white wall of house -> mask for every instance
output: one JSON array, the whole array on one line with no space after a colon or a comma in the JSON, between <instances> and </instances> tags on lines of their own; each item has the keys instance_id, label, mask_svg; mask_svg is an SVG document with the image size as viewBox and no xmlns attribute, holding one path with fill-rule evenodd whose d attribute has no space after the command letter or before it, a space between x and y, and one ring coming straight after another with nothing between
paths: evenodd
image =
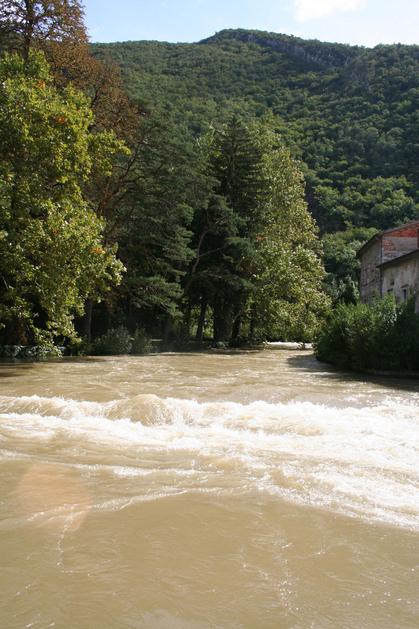
<instances>
[{"instance_id":1,"label":"white wall of house","mask_svg":"<svg viewBox=\"0 0 419 629\"><path fill-rule=\"evenodd\" d=\"M419 312L419 255L409 260L400 261L400 265L396 262L387 267L383 267L381 271L382 277L382 295L393 294L397 302L405 301L410 296L415 295L416 299L416 311Z\"/></svg>"},{"instance_id":2,"label":"white wall of house","mask_svg":"<svg viewBox=\"0 0 419 629\"><path fill-rule=\"evenodd\" d=\"M407 254L408 253L417 249L418 247L418 235L416 230L413 235L403 235L402 231L400 232L384 234L382 238L382 262L386 262Z\"/></svg>"},{"instance_id":3,"label":"white wall of house","mask_svg":"<svg viewBox=\"0 0 419 629\"><path fill-rule=\"evenodd\" d=\"M406 287L410 293L415 293L419 290L416 274L416 255L398 265L396 260L419 249L419 219L379 234L360 250L359 254L361 263L360 294L361 300L366 303L370 302L377 296L382 296L392 290L399 301L403 299L406 294ZM390 266L378 266L390 261ZM396 277L400 272L400 277Z\"/></svg>"}]
</instances>

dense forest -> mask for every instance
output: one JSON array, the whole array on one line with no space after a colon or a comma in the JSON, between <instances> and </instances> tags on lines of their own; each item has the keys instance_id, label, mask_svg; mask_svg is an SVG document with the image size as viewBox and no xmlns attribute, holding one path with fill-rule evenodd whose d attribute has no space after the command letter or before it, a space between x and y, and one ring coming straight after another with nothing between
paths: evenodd
<instances>
[{"instance_id":1,"label":"dense forest","mask_svg":"<svg viewBox=\"0 0 419 629\"><path fill-rule=\"evenodd\" d=\"M306 183L306 199L324 237L324 243L328 291L335 300L356 298L357 264L354 253L374 232L417 217L419 213L419 171L417 167L419 155L419 46L381 45L371 49L346 45L303 40L292 36L257 31L225 30L197 44L174 44L154 42L131 42L93 45L94 53L102 58L110 57L120 66L128 92L148 107L157 108L184 124L196 135L208 126L220 124L233 112L267 121L302 165Z\"/></svg>"},{"instance_id":2,"label":"dense forest","mask_svg":"<svg viewBox=\"0 0 419 629\"><path fill-rule=\"evenodd\" d=\"M303 40L289 36L253 31L232 30L222 32L197 44L171 44L155 42L133 42L93 45L94 53L101 57L110 56L121 68L129 94L148 106L169 112L198 135L209 124L221 123L232 112L270 118L271 123L295 156L304 162L310 208L323 231L335 231L348 225L384 228L401 219L410 218L417 208L419 176L418 164L419 46L378 46L373 49Z\"/></svg>"},{"instance_id":3,"label":"dense forest","mask_svg":"<svg viewBox=\"0 0 419 629\"><path fill-rule=\"evenodd\" d=\"M253 31L224 31L195 45L140 42L89 45L83 21L83 5L78 1L0 0L0 138L2 149L0 160L0 345L64 345L71 351L102 353L147 350L150 336L162 338L166 349L201 345L205 340L236 345L266 339L311 340L331 303L357 301L357 248L376 231L418 215L416 143L419 47L380 46L372 50Z\"/></svg>"}]
</instances>

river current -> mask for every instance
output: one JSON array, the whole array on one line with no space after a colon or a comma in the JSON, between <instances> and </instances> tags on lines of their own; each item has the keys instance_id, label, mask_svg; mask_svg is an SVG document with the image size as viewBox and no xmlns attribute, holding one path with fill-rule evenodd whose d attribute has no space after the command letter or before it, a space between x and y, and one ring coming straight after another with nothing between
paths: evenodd
<instances>
[{"instance_id":1,"label":"river current","mask_svg":"<svg viewBox=\"0 0 419 629\"><path fill-rule=\"evenodd\" d=\"M336 372L316 362L309 352L268 351L260 352L155 355L136 358L73 359L45 363L0 365L0 629L240 629L373 629L418 629L419 620L419 381L370 379Z\"/></svg>"}]
</instances>

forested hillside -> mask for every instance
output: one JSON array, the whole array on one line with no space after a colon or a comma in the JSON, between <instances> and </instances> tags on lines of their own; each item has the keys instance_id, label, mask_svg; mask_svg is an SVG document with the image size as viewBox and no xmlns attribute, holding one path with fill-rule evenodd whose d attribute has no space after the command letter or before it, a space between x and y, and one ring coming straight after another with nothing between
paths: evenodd
<instances>
[{"instance_id":1,"label":"forested hillside","mask_svg":"<svg viewBox=\"0 0 419 629\"><path fill-rule=\"evenodd\" d=\"M148 68L148 82L140 77L137 86L117 65L99 46L92 57L83 19L83 4L78 0L45 3L41 0L0 0L0 131L2 150L0 162L0 343L7 355L20 355L21 347L64 345L70 351L105 353L144 352L150 345L148 336L160 337L165 348L202 346L205 341L239 344L271 338L312 339L330 303L324 292L325 273L317 227L307 208L303 170L276 129L276 116L264 119L250 101L249 112L224 97L223 108L206 96L219 76L221 93L224 77L211 62L212 45L197 46L208 58L202 65L215 71L204 86L193 72L197 60L190 55L189 85L170 75L170 63L153 54L139 66ZM177 65L186 71L186 62L181 56ZM193 87L197 102L189 98Z\"/></svg>"},{"instance_id":2,"label":"forested hillside","mask_svg":"<svg viewBox=\"0 0 419 629\"><path fill-rule=\"evenodd\" d=\"M419 46L381 46L371 49L303 40L289 36L253 31L232 30L222 32L197 44L173 44L154 42L132 42L94 45L95 55L112 57L121 67L129 94L147 106L160 108L187 122L192 132L197 133L212 123L219 123L232 111L261 116L271 115L273 125L297 157L305 163L309 206L323 231L335 231L348 225L383 228L417 215L419 198L419 171L417 167L419 152Z\"/></svg>"},{"instance_id":3,"label":"forested hillside","mask_svg":"<svg viewBox=\"0 0 419 629\"><path fill-rule=\"evenodd\" d=\"M221 123L233 112L265 119L302 163L306 182L306 195L309 207L323 234L329 234L324 241L330 293L337 298L352 298L356 292L357 268L354 252L377 229L383 229L419 215L419 46L383 45L371 49L346 45L303 40L295 37L257 31L227 30L196 44L174 44L154 42L130 42L94 45L94 55L112 58L121 68L129 94L146 108L159 109L185 125L196 136L211 125Z\"/></svg>"},{"instance_id":4,"label":"forested hillside","mask_svg":"<svg viewBox=\"0 0 419 629\"><path fill-rule=\"evenodd\" d=\"M200 347L205 340L238 344L264 339L313 339L330 303L357 301L357 250L375 231L419 215L417 158L418 146L419 47L383 46L372 50L253 31L225 31L195 45L140 42L89 45L80 0L47 4L40 0L0 0L0 127L2 150L0 162L0 263L4 275L0 288L0 346L54 343L84 345L80 351L96 352L143 351L151 335L164 339L165 347L188 347L192 338Z\"/></svg>"}]
</instances>

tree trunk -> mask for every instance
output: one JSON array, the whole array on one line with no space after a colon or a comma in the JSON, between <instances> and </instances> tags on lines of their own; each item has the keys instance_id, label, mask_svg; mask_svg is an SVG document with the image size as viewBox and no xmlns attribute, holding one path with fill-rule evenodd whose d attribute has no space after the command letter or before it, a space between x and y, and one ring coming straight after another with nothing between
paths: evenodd
<instances>
[{"instance_id":1,"label":"tree trunk","mask_svg":"<svg viewBox=\"0 0 419 629\"><path fill-rule=\"evenodd\" d=\"M89 344L91 342L92 334L92 324L93 302L91 299L87 299L85 306L85 312L82 321L82 337L86 339Z\"/></svg>"},{"instance_id":2,"label":"tree trunk","mask_svg":"<svg viewBox=\"0 0 419 629\"><path fill-rule=\"evenodd\" d=\"M188 302L185 316L183 325L183 329L185 337L190 338L191 314L192 310L192 303L190 298Z\"/></svg>"},{"instance_id":3,"label":"tree trunk","mask_svg":"<svg viewBox=\"0 0 419 629\"><path fill-rule=\"evenodd\" d=\"M229 342L232 335L233 320L231 303L222 298L215 302L214 307L214 342Z\"/></svg>"},{"instance_id":4,"label":"tree trunk","mask_svg":"<svg viewBox=\"0 0 419 629\"><path fill-rule=\"evenodd\" d=\"M249 336L250 340L254 340L255 336L255 331L257 319L256 316L256 311L255 306L252 306L251 316L250 323Z\"/></svg>"},{"instance_id":5,"label":"tree trunk","mask_svg":"<svg viewBox=\"0 0 419 629\"><path fill-rule=\"evenodd\" d=\"M234 312L232 332L232 340L235 341L237 340L240 334L241 325L242 321L241 312L242 304L242 300L240 297L236 302L234 306Z\"/></svg>"},{"instance_id":6,"label":"tree trunk","mask_svg":"<svg viewBox=\"0 0 419 629\"><path fill-rule=\"evenodd\" d=\"M239 338L240 334L241 324L241 315L237 314L234 320L232 332L232 340L235 341Z\"/></svg>"},{"instance_id":7,"label":"tree trunk","mask_svg":"<svg viewBox=\"0 0 419 629\"><path fill-rule=\"evenodd\" d=\"M18 319L14 319L13 321L6 323L5 328L2 334L3 344L6 345L26 345L30 344L30 340L28 336L28 331L22 321Z\"/></svg>"},{"instance_id":8,"label":"tree trunk","mask_svg":"<svg viewBox=\"0 0 419 629\"><path fill-rule=\"evenodd\" d=\"M33 1L30 2L27 0L25 2L24 14L25 12L24 19L26 22L24 29L23 40L23 57L25 61L28 61L29 56L32 45L32 41L34 32L35 24L35 12L34 5Z\"/></svg>"},{"instance_id":9,"label":"tree trunk","mask_svg":"<svg viewBox=\"0 0 419 629\"><path fill-rule=\"evenodd\" d=\"M168 346L171 340L173 329L173 323L171 315L167 315L165 323L163 340L163 344L166 348Z\"/></svg>"},{"instance_id":10,"label":"tree trunk","mask_svg":"<svg viewBox=\"0 0 419 629\"><path fill-rule=\"evenodd\" d=\"M201 302L200 311L197 330L196 337L196 342L201 345L203 341L203 336L205 325L205 320L208 304L206 297L202 297Z\"/></svg>"}]
</instances>

